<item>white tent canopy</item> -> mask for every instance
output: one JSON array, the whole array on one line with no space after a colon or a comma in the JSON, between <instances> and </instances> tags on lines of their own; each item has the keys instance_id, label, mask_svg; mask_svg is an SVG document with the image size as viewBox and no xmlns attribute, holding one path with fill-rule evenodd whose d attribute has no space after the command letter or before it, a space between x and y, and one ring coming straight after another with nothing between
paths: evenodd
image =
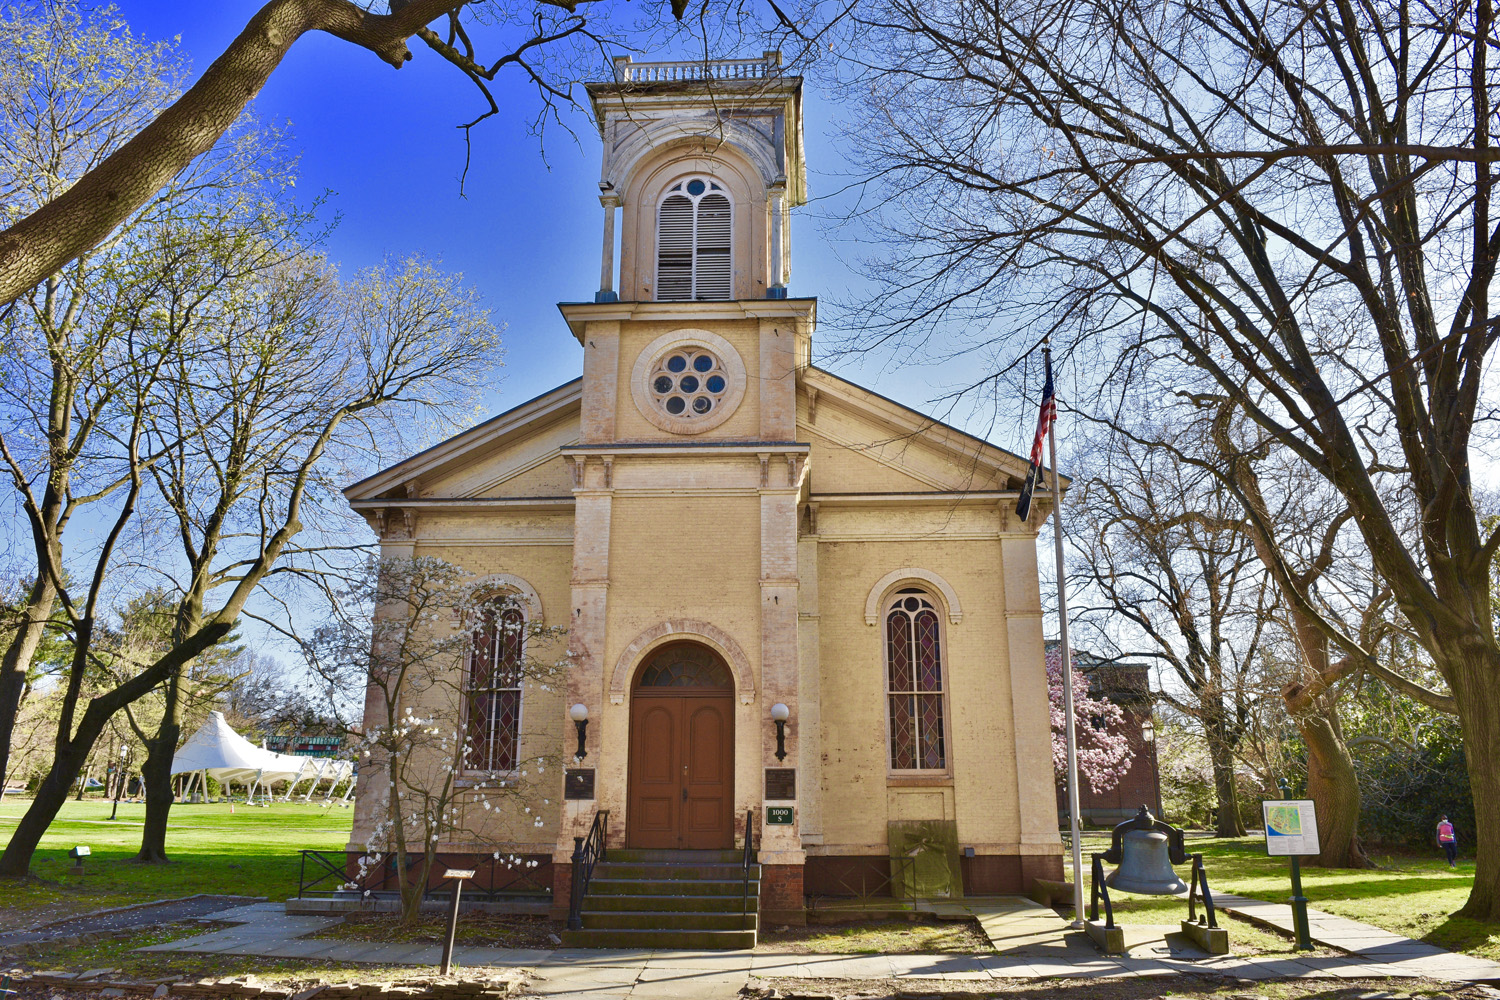
<instances>
[{"instance_id":1,"label":"white tent canopy","mask_svg":"<svg viewBox=\"0 0 1500 1000\"><path fill-rule=\"evenodd\" d=\"M340 781L350 777L353 763L334 759L282 754L257 746L236 732L227 722L221 712L213 711L205 723L179 750L173 760L172 773L203 772L219 781L269 785L281 782L297 783L305 779Z\"/></svg>"}]
</instances>

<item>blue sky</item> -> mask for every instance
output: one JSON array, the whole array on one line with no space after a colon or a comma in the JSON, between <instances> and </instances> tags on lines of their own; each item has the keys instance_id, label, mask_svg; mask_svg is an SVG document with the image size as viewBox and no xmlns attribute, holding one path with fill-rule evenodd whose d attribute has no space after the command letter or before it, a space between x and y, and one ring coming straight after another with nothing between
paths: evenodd
<instances>
[{"instance_id":1,"label":"blue sky","mask_svg":"<svg viewBox=\"0 0 1500 1000\"><path fill-rule=\"evenodd\" d=\"M480 97L457 72L418 43L415 60L397 72L362 49L317 32L298 41L255 102L260 116L291 125L294 147L302 150L298 187L307 195L331 191L330 208L343 217L330 242L331 257L350 269L378 262L385 256L417 252L438 258L479 288L496 321L506 324L506 361L497 390L485 403L494 414L579 375L580 353L555 308L558 301L590 300L597 286L601 214L596 198L600 156L596 131L586 115L576 112L564 118L577 137L554 127L543 145L527 130L537 98L516 72L497 81L502 112L474 130L474 156L463 197L458 182L465 152L458 124L481 110ZM189 3L172 0L116 0L134 31L154 39L177 37L195 75L207 67L260 5L253 0ZM827 213L823 203L794 218L792 295L823 297L825 315L831 298L850 295L860 280L832 251L832 241L808 212ZM804 129L812 193L827 195L848 181L846 164L836 147L836 108L811 84L806 97ZM870 358L855 366L845 361L831 367L882 393L918 408L941 391L942 371L893 365L889 358ZM1028 444L1029 430L1018 427L997 435L996 444L1020 450Z\"/></svg>"}]
</instances>

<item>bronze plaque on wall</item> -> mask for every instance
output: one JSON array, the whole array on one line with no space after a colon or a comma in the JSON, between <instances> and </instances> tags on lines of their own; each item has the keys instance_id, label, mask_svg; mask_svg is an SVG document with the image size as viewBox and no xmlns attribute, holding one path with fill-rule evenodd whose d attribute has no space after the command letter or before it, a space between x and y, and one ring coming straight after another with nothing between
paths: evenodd
<instances>
[{"instance_id":1,"label":"bronze plaque on wall","mask_svg":"<svg viewBox=\"0 0 1500 1000\"><path fill-rule=\"evenodd\" d=\"M591 768L571 768L566 770L565 781L565 799L572 800L591 800L595 798L595 770Z\"/></svg>"},{"instance_id":2,"label":"bronze plaque on wall","mask_svg":"<svg viewBox=\"0 0 1500 1000\"><path fill-rule=\"evenodd\" d=\"M770 800L796 800L796 772L794 768L766 768L765 773L765 799Z\"/></svg>"}]
</instances>

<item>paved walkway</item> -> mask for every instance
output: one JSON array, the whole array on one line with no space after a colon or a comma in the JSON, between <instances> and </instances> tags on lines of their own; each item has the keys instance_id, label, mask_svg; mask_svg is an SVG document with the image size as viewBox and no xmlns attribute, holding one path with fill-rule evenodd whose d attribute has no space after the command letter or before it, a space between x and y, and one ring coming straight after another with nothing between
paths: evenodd
<instances>
[{"instance_id":1,"label":"paved walkway","mask_svg":"<svg viewBox=\"0 0 1500 1000\"><path fill-rule=\"evenodd\" d=\"M1217 974L1245 979L1421 977L1454 980L1500 980L1500 965L1446 952L1403 939L1411 949L1369 936L1386 932L1318 913L1315 932L1334 937L1340 923L1367 931L1364 941L1349 938L1334 947L1360 945L1372 953L1287 959L1222 957L1192 960L1159 951L1117 958L1101 955L1050 910L1022 899L933 905L950 916L973 914L997 947L994 955L784 955L750 952L700 952L561 949L549 951L461 946L454 949L458 967L520 967L534 970L528 995L570 1000L732 1000L751 978L883 980L919 979L986 983L998 979L1053 977L1082 978ZM208 917L236 927L141 949L145 951L253 955L358 963L438 965L440 946L307 939L303 937L339 923L337 918L288 916L281 904L266 903L234 908ZM1215 898L1225 906L1269 923L1279 919L1278 905L1290 922L1289 906L1260 903L1225 894Z\"/></svg>"},{"instance_id":2,"label":"paved walkway","mask_svg":"<svg viewBox=\"0 0 1500 1000\"><path fill-rule=\"evenodd\" d=\"M1310 936L1316 943L1349 952L1373 963L1397 970L1402 974L1424 976L1437 979L1500 981L1500 963L1454 953L1357 921L1309 908L1308 917ZM1214 893L1216 905L1253 922L1270 926L1289 934L1295 934L1291 905L1251 899L1233 894Z\"/></svg>"}]
</instances>

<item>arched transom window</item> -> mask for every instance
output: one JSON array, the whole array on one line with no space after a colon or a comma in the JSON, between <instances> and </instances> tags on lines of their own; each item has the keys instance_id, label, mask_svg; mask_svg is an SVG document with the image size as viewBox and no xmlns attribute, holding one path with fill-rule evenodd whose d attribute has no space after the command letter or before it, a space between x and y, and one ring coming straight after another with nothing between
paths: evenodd
<instances>
[{"instance_id":1,"label":"arched transom window","mask_svg":"<svg viewBox=\"0 0 1500 1000\"><path fill-rule=\"evenodd\" d=\"M931 597L918 589L903 589L888 603L885 618L885 645L891 770L899 771L944 769L946 765L944 721L944 683L939 614Z\"/></svg>"},{"instance_id":2,"label":"arched transom window","mask_svg":"<svg viewBox=\"0 0 1500 1000\"><path fill-rule=\"evenodd\" d=\"M643 688L676 687L727 688L733 687L733 678L723 660L713 650L693 642L677 642L665 646L654 652L641 670L637 686Z\"/></svg>"},{"instance_id":3,"label":"arched transom window","mask_svg":"<svg viewBox=\"0 0 1500 1000\"><path fill-rule=\"evenodd\" d=\"M468 744L466 762L468 770L489 771L511 771L517 766L521 709L525 622L523 612L514 606L487 610L472 632L466 693L467 709L466 736Z\"/></svg>"},{"instance_id":4,"label":"arched transom window","mask_svg":"<svg viewBox=\"0 0 1500 1000\"><path fill-rule=\"evenodd\" d=\"M731 204L723 188L710 177L692 177L672 184L659 206L658 227L658 262L656 284L656 300L663 301L729 300L732 296L731 253Z\"/></svg>"}]
</instances>

